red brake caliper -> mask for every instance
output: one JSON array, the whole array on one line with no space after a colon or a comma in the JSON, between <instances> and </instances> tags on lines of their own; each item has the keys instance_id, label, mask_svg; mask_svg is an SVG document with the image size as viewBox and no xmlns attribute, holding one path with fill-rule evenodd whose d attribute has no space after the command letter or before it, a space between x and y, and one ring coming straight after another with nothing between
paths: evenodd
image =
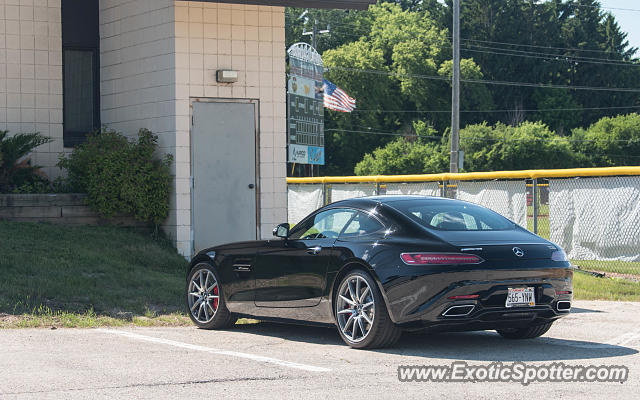
<instances>
[{"instance_id":1,"label":"red brake caliper","mask_svg":"<svg viewBox=\"0 0 640 400\"><path fill-rule=\"evenodd\" d=\"M214 310L217 310L218 306L218 304L219 298L215 298L213 304ZM216 296L218 296L218 286L215 286L213 290L213 294Z\"/></svg>"}]
</instances>

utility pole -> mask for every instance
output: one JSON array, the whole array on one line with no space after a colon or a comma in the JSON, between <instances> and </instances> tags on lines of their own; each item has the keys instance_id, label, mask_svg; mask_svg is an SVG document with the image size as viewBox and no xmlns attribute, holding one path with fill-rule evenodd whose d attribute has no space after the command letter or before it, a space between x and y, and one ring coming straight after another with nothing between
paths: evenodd
<instances>
[{"instance_id":1,"label":"utility pole","mask_svg":"<svg viewBox=\"0 0 640 400\"><path fill-rule=\"evenodd\" d=\"M316 19L314 19L314 21L312 33L312 47L315 49L317 49L317 45L318 27L318 20Z\"/></svg>"},{"instance_id":2,"label":"utility pole","mask_svg":"<svg viewBox=\"0 0 640 400\"><path fill-rule=\"evenodd\" d=\"M460 138L459 134L460 124L460 0L453 0L453 70L452 93L452 110L450 166L450 172L455 173L459 172L459 148Z\"/></svg>"},{"instance_id":3,"label":"utility pole","mask_svg":"<svg viewBox=\"0 0 640 400\"><path fill-rule=\"evenodd\" d=\"M318 35L331 33L330 32L330 25L328 25L326 30L319 30L318 26L318 22L317 18L314 18L314 22L312 31L311 32L307 32L305 28L305 31L301 34L304 36L312 36L312 47L317 50L317 41ZM306 16L306 11L301 17L301 18L305 18L305 24L308 19Z\"/></svg>"}]
</instances>

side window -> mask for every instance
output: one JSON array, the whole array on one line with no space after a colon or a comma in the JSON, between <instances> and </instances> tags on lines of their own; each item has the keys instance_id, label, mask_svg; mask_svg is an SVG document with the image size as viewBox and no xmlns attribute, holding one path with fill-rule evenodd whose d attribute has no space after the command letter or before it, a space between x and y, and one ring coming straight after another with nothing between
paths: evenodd
<instances>
[{"instance_id":1,"label":"side window","mask_svg":"<svg viewBox=\"0 0 640 400\"><path fill-rule=\"evenodd\" d=\"M339 234L347 223L353 216L356 211L343 209L330 210L319 213L303 224L295 227L290 234L289 239L310 239L333 238L337 238Z\"/></svg>"},{"instance_id":2,"label":"side window","mask_svg":"<svg viewBox=\"0 0 640 400\"><path fill-rule=\"evenodd\" d=\"M357 212L356 216L354 217L346 228L341 237L351 237L369 234L373 233L380 230L384 229L384 225L381 224L377 219L372 216L362 212Z\"/></svg>"}]
</instances>

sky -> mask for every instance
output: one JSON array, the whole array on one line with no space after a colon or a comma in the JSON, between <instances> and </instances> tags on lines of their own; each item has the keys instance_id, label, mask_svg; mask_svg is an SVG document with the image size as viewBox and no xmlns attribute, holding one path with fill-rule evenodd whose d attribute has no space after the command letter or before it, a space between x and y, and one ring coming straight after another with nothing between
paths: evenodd
<instances>
[{"instance_id":1,"label":"sky","mask_svg":"<svg viewBox=\"0 0 640 400\"><path fill-rule=\"evenodd\" d=\"M602 7L611 12L616 18L622 30L628 33L627 39L632 47L640 48L640 0L600 0ZM628 10L614 9L616 8L624 8ZM635 55L640 56L640 51ZM630 11L632 10L639 10L637 11Z\"/></svg>"}]
</instances>

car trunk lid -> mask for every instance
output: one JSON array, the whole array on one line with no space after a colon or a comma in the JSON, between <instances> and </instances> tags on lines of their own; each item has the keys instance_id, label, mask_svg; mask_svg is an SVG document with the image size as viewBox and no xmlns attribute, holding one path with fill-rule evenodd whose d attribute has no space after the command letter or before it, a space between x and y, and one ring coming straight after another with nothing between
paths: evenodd
<instances>
[{"instance_id":1,"label":"car trunk lid","mask_svg":"<svg viewBox=\"0 0 640 400\"><path fill-rule=\"evenodd\" d=\"M458 248L462 253L475 254L488 261L499 260L520 260L551 259L552 253L558 250L556 246L545 240L529 232L518 229L499 231L432 231L436 236Z\"/></svg>"}]
</instances>

